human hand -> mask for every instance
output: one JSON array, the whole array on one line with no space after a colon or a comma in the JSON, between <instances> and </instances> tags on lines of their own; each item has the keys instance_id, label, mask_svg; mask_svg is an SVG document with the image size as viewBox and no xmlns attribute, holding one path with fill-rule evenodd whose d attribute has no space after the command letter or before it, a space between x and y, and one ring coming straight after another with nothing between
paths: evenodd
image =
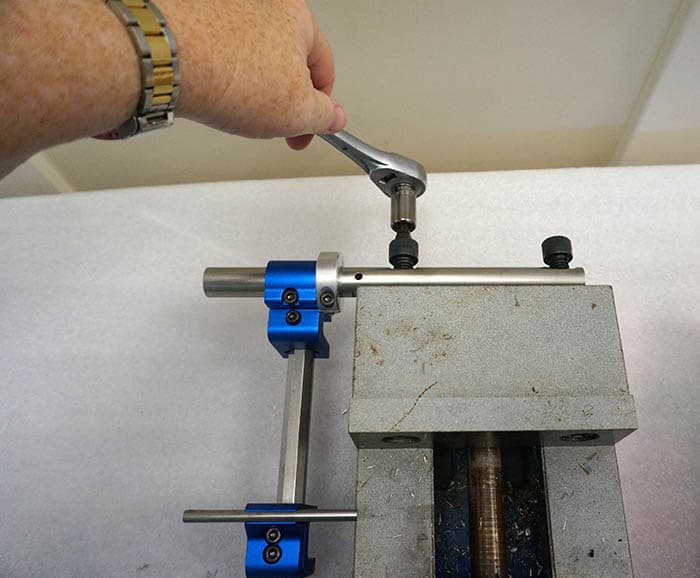
<instances>
[{"instance_id":1,"label":"human hand","mask_svg":"<svg viewBox=\"0 0 700 578\"><path fill-rule=\"evenodd\" d=\"M290 147L297 150L306 147L315 133L335 132L342 129L346 122L345 109L330 98L335 77L333 57L329 44L303 0L158 0L157 4L165 16L177 42L182 71L181 94L175 113L224 131L252 138L286 137Z\"/></svg>"}]
</instances>

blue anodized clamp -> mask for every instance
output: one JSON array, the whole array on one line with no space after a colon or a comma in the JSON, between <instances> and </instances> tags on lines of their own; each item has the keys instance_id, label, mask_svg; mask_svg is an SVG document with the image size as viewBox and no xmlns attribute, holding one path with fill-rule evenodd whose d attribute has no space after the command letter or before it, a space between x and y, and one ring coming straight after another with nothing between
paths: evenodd
<instances>
[{"instance_id":1,"label":"blue anodized clamp","mask_svg":"<svg viewBox=\"0 0 700 578\"><path fill-rule=\"evenodd\" d=\"M246 578L304 578L313 574L315 569L315 560L308 558L309 522L247 522L245 526L247 538L246 563ZM256 512L294 512L304 509L314 509L314 507L301 504L249 504L245 511Z\"/></svg>"},{"instance_id":2,"label":"blue anodized clamp","mask_svg":"<svg viewBox=\"0 0 700 578\"><path fill-rule=\"evenodd\" d=\"M298 349L313 349L317 358L329 358L329 345L323 333L323 323L331 320L331 315L319 308L316 281L316 261L270 261L267 266L265 278L264 300L269 309L268 326L268 339L281 355L286 358L291 350ZM296 299L292 301L290 297L296 295Z\"/></svg>"},{"instance_id":3,"label":"blue anodized clamp","mask_svg":"<svg viewBox=\"0 0 700 578\"><path fill-rule=\"evenodd\" d=\"M268 326L268 340L285 359L294 349L310 349L314 351L314 357L329 358L329 345L323 333L323 323L331 320L333 312L337 311L337 294L333 292L332 306L323 306L320 301L318 267L322 267L326 276L334 277L334 273L327 270L339 267L340 258L337 254L321 253L318 264L314 261L269 261L265 277L264 300L269 309ZM245 526L247 537L246 564L246 577L251 578L304 578L314 573L315 560L308 558L309 522L247 522ZM246 512L293 512L316 507L303 504L247 504ZM328 279L321 275L321 287L328 291L325 285Z\"/></svg>"}]
</instances>

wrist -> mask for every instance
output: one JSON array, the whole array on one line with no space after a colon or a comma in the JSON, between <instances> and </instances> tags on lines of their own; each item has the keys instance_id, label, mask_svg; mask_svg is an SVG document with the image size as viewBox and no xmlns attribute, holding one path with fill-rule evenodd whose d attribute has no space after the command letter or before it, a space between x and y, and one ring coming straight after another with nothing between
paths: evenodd
<instances>
[{"instance_id":1,"label":"wrist","mask_svg":"<svg viewBox=\"0 0 700 578\"><path fill-rule=\"evenodd\" d=\"M209 5L206 1L170 0L154 0L165 18L178 46L178 56L180 63L180 93L175 110L176 117L182 117L194 120L203 120L207 108L207 88L210 83L212 67L209 33L210 23L215 20L204 18Z\"/></svg>"},{"instance_id":2,"label":"wrist","mask_svg":"<svg viewBox=\"0 0 700 578\"><path fill-rule=\"evenodd\" d=\"M0 92L0 110L22 110L23 123L14 121L11 115L4 115L0 121L0 154L6 157L5 145L21 160L47 147L95 134L112 128L132 114L138 102L140 82L138 59L125 28L114 16L101 0L67 0L60 2L35 3L18 1L8 3L0 25L0 37L9 39L9 58L0 59L0 75L6 82Z\"/></svg>"}]
</instances>

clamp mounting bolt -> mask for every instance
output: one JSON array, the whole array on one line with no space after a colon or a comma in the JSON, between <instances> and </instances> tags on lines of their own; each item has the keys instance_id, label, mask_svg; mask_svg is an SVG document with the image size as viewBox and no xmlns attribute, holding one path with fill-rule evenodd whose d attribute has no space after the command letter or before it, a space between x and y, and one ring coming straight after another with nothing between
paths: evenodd
<instances>
[{"instance_id":1,"label":"clamp mounting bolt","mask_svg":"<svg viewBox=\"0 0 700 578\"><path fill-rule=\"evenodd\" d=\"M298 302L299 296L296 290L292 288L288 288L283 292L282 299L286 304L292 305Z\"/></svg>"},{"instance_id":2,"label":"clamp mounting bolt","mask_svg":"<svg viewBox=\"0 0 700 578\"><path fill-rule=\"evenodd\" d=\"M268 545L263 552L263 558L265 562L269 564L273 564L277 563L280 559L282 554L280 547L276 545Z\"/></svg>"},{"instance_id":3,"label":"clamp mounting bolt","mask_svg":"<svg viewBox=\"0 0 700 578\"><path fill-rule=\"evenodd\" d=\"M300 313L296 310L291 310L286 313L285 319L288 325L296 325L300 323L302 317Z\"/></svg>"}]
</instances>

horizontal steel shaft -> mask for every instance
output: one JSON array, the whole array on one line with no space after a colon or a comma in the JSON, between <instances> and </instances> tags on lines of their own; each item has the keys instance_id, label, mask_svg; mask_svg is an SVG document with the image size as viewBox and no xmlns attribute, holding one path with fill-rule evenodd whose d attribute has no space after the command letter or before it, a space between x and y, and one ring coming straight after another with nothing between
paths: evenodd
<instances>
[{"instance_id":1,"label":"horizontal steel shaft","mask_svg":"<svg viewBox=\"0 0 700 578\"><path fill-rule=\"evenodd\" d=\"M566 269L532 268L423 268L408 270L401 270L382 268L344 268L339 271L338 290L341 297L356 297L357 288L367 286L450 286L473 285L585 285L585 274L582 268ZM209 268L205 270L203 283L205 294L210 297L263 297L265 281L265 268Z\"/></svg>"},{"instance_id":2,"label":"horizontal steel shaft","mask_svg":"<svg viewBox=\"0 0 700 578\"><path fill-rule=\"evenodd\" d=\"M310 509L291 512L250 512L243 510L186 510L183 515L183 522L190 523L234 523L257 522L353 522L357 520L357 512L353 510L319 510Z\"/></svg>"}]
</instances>

